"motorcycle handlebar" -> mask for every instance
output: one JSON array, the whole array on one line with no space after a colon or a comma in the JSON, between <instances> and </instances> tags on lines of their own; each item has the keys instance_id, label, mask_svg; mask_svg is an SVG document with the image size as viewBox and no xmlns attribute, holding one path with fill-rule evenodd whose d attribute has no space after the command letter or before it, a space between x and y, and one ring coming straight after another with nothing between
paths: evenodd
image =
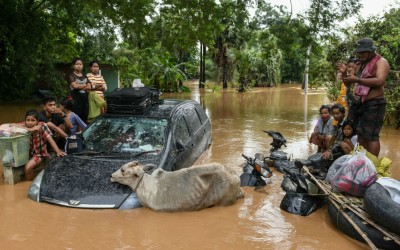
<instances>
[{"instance_id":1,"label":"motorcycle handlebar","mask_svg":"<svg viewBox=\"0 0 400 250\"><path fill-rule=\"evenodd\" d=\"M246 159L248 163L249 162L250 163L251 161L252 163L252 161L251 157L245 156L247 155L242 154L242 157Z\"/></svg>"}]
</instances>

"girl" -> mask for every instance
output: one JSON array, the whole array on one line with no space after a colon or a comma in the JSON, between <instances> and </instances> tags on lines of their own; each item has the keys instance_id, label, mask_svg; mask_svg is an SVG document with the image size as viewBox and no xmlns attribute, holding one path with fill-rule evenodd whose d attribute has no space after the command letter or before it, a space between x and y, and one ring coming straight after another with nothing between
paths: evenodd
<instances>
[{"instance_id":1,"label":"girl","mask_svg":"<svg viewBox=\"0 0 400 250\"><path fill-rule=\"evenodd\" d=\"M357 136L355 132L355 128L353 122L350 120L346 120L343 124L342 126L343 140L340 144L341 149L342 149L345 154L349 154L354 148L354 146L357 142Z\"/></svg>"},{"instance_id":2,"label":"girl","mask_svg":"<svg viewBox=\"0 0 400 250\"><path fill-rule=\"evenodd\" d=\"M62 111L66 116L68 118L72 125L72 128L70 128L69 135L73 135L81 131L86 128L87 125L86 124L78 115L73 112L72 113L73 105L72 101L67 98L65 98L61 101L60 106Z\"/></svg>"},{"instance_id":3,"label":"girl","mask_svg":"<svg viewBox=\"0 0 400 250\"><path fill-rule=\"evenodd\" d=\"M31 159L25 164L25 178L29 181L33 180L34 176L34 168L42 161L44 157L49 157L47 150L46 142L48 142L54 150L58 156L65 156L65 153L59 149L52 137L49 129L45 123L38 121L38 112L33 109L26 112L25 121L21 125L31 132L30 145L30 149L29 151Z\"/></svg>"},{"instance_id":4,"label":"girl","mask_svg":"<svg viewBox=\"0 0 400 250\"><path fill-rule=\"evenodd\" d=\"M99 64L96 60L89 63L90 74L89 72L87 75L88 78L91 83L91 89L92 89L89 93L89 109L88 122L92 121L96 117L105 112L105 108L106 104L104 97L104 93L107 89L107 85L102 75L99 74Z\"/></svg>"},{"instance_id":5,"label":"girl","mask_svg":"<svg viewBox=\"0 0 400 250\"><path fill-rule=\"evenodd\" d=\"M320 117L317 122L316 127L315 125L314 131L311 135L309 142L318 146L318 152L325 151L329 145L330 137L329 135L332 134L333 130L333 126L332 122L333 120L330 114L331 110L329 106L327 105L322 105L319 110Z\"/></svg>"},{"instance_id":6,"label":"girl","mask_svg":"<svg viewBox=\"0 0 400 250\"><path fill-rule=\"evenodd\" d=\"M74 102L74 106L72 111L76 113L82 120L86 122L88 118L89 106L87 90L89 90L92 88L90 82L86 76L82 73L83 67L83 61L79 58L75 58L72 62L73 72L69 76L68 81L70 86L72 99Z\"/></svg>"}]
</instances>

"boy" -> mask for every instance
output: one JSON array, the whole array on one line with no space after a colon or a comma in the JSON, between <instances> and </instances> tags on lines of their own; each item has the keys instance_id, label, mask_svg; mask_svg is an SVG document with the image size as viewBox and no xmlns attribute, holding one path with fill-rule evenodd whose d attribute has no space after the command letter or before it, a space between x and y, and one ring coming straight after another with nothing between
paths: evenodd
<instances>
[{"instance_id":1,"label":"boy","mask_svg":"<svg viewBox=\"0 0 400 250\"><path fill-rule=\"evenodd\" d=\"M39 113L39 121L46 123L49 128L62 138L54 138L58 145L60 146L64 140L69 136L65 131L69 131L73 127L72 124L65 114L56 106L56 101L55 97L45 97L42 101L42 106L44 110Z\"/></svg>"}]
</instances>

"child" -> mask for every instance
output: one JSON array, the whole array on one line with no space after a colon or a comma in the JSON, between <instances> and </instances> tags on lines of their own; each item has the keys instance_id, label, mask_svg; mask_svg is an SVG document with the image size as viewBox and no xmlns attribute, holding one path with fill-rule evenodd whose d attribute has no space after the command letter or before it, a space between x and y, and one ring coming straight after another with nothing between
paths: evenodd
<instances>
[{"instance_id":1,"label":"child","mask_svg":"<svg viewBox=\"0 0 400 250\"><path fill-rule=\"evenodd\" d=\"M343 136L343 140L340 145L341 148L345 154L349 154L354 148L354 146L357 142L357 134L356 136L354 125L352 121L350 120L345 120L347 121L343 122L342 130Z\"/></svg>"},{"instance_id":2,"label":"child","mask_svg":"<svg viewBox=\"0 0 400 250\"><path fill-rule=\"evenodd\" d=\"M343 140L343 135L342 130L346 111L344 107L340 104L336 103L338 104L334 104L331 108L333 119L334 117L335 124L333 127L333 131L326 137L329 137L329 141L327 142L328 148L323 154L322 157L327 160L329 159L333 160L343 155L343 151L340 148L340 144Z\"/></svg>"},{"instance_id":3,"label":"child","mask_svg":"<svg viewBox=\"0 0 400 250\"><path fill-rule=\"evenodd\" d=\"M318 146L318 152L325 151L327 148L329 144L330 137L328 135L332 134L333 132L332 118L330 114L331 108L327 105L322 105L319 110L320 117L317 122L316 127L315 125L314 131L311 135L310 139L310 143L314 144Z\"/></svg>"},{"instance_id":4,"label":"child","mask_svg":"<svg viewBox=\"0 0 400 250\"><path fill-rule=\"evenodd\" d=\"M348 94L351 89L349 85L349 89L342 81L341 88L337 101L337 103L341 104L344 108L348 108L350 106L348 102L349 102L348 98ZM350 58L347 62L346 66L343 69L346 75L354 74L354 68L358 59L354 58Z\"/></svg>"},{"instance_id":5,"label":"child","mask_svg":"<svg viewBox=\"0 0 400 250\"><path fill-rule=\"evenodd\" d=\"M47 150L46 142L48 142L54 150L58 156L65 156L66 154L59 149L52 137L49 129L45 123L39 122L38 117L38 112L33 109L26 112L25 121L21 125L31 132L30 145L30 155L31 159L26 163L25 168L25 176L26 180L33 180L34 174L33 169L41 162L44 157L49 157Z\"/></svg>"},{"instance_id":6,"label":"child","mask_svg":"<svg viewBox=\"0 0 400 250\"><path fill-rule=\"evenodd\" d=\"M87 127L85 126L87 126L85 122L81 120L81 118L73 112L72 111L73 105L72 101L67 98L65 98L61 101L60 105L61 109L68 118L71 123L72 123L72 127L69 132L69 135L73 135L81 131Z\"/></svg>"},{"instance_id":7,"label":"child","mask_svg":"<svg viewBox=\"0 0 400 250\"><path fill-rule=\"evenodd\" d=\"M43 98L42 103L43 111L39 112L38 114L39 120L37 121L41 122L45 122L48 127L58 135L62 138L66 139L67 135L65 132L72 128L72 125L63 112L58 108L57 109L56 98L54 97L47 97Z\"/></svg>"}]
</instances>

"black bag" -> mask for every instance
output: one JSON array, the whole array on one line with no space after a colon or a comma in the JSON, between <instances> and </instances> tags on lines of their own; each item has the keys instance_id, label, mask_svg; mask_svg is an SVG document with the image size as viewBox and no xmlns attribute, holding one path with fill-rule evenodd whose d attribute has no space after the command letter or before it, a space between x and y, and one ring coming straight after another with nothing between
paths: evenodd
<instances>
[{"instance_id":1,"label":"black bag","mask_svg":"<svg viewBox=\"0 0 400 250\"><path fill-rule=\"evenodd\" d=\"M135 114L140 114L145 112L152 107L152 97L153 93L150 88L146 87L136 87L134 88L120 88L115 90L106 96L107 106L107 112L110 113Z\"/></svg>"},{"instance_id":2,"label":"black bag","mask_svg":"<svg viewBox=\"0 0 400 250\"><path fill-rule=\"evenodd\" d=\"M65 151L68 154L81 152L83 148L83 136L80 134L76 135L72 135L66 138Z\"/></svg>"},{"instance_id":3,"label":"black bag","mask_svg":"<svg viewBox=\"0 0 400 250\"><path fill-rule=\"evenodd\" d=\"M150 88L151 94L151 101L152 105L160 104L161 102L160 97L159 99L160 95L160 91L158 89L154 88Z\"/></svg>"}]
</instances>

